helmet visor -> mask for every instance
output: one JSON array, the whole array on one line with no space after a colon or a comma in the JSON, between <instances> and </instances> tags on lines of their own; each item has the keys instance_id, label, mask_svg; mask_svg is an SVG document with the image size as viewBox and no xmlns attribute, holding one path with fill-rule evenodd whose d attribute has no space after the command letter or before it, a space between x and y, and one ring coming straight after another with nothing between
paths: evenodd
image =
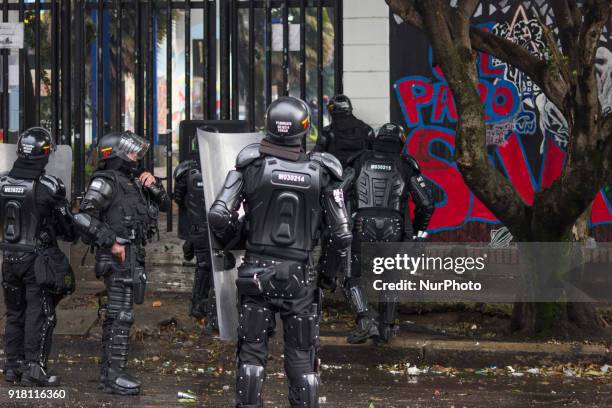
<instances>
[{"instance_id":1,"label":"helmet visor","mask_svg":"<svg viewBox=\"0 0 612 408\"><path fill-rule=\"evenodd\" d=\"M143 138L139 136L132 133L126 133L122 135L117 148L117 155L123 159L129 161L136 161L140 160L144 157L150 146L150 142Z\"/></svg>"}]
</instances>

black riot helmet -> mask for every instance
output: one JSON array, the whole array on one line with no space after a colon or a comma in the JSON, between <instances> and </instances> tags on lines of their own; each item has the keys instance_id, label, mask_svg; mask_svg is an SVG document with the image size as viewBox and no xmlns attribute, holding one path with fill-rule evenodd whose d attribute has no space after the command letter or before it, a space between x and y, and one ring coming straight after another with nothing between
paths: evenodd
<instances>
[{"instance_id":1,"label":"black riot helmet","mask_svg":"<svg viewBox=\"0 0 612 408\"><path fill-rule=\"evenodd\" d=\"M98 141L98 159L102 161L117 158L119 158L127 162L136 162L142 159L148 150L150 145L149 141L129 131L123 132L113 132L105 135Z\"/></svg>"},{"instance_id":2,"label":"black riot helmet","mask_svg":"<svg viewBox=\"0 0 612 408\"><path fill-rule=\"evenodd\" d=\"M56 149L51 134L48 130L41 127L33 127L24 131L19 137L17 144L17 156L20 158L33 160L48 159L51 153Z\"/></svg>"},{"instance_id":3,"label":"black riot helmet","mask_svg":"<svg viewBox=\"0 0 612 408\"><path fill-rule=\"evenodd\" d=\"M374 137L373 143L372 143L374 150L388 151L392 151L403 148L406 142L406 134L403 127L394 123L385 123L378 131Z\"/></svg>"},{"instance_id":4,"label":"black riot helmet","mask_svg":"<svg viewBox=\"0 0 612 408\"><path fill-rule=\"evenodd\" d=\"M328 111L331 115L347 115L351 114L353 109L352 104L348 96L341 94L337 94L332 97L329 101L327 105Z\"/></svg>"},{"instance_id":5,"label":"black riot helmet","mask_svg":"<svg viewBox=\"0 0 612 408\"><path fill-rule=\"evenodd\" d=\"M311 123L310 110L307 104L303 101L294 97L282 96L270 104L266 113L266 134L265 139L275 144L289 146L297 146L301 145L305 137L310 131Z\"/></svg>"}]
</instances>

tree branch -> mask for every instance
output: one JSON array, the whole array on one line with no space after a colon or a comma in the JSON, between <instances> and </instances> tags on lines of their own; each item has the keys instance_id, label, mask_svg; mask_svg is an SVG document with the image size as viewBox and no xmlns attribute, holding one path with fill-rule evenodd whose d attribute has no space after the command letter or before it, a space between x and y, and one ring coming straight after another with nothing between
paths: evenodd
<instances>
[{"instance_id":1,"label":"tree branch","mask_svg":"<svg viewBox=\"0 0 612 408\"><path fill-rule=\"evenodd\" d=\"M570 56L570 60L572 60L571 56L577 51L576 40L578 35L578 31L581 21L576 21L574 18L574 11L571 10L569 2L566 0L555 0L550 2L555 18L555 22L559 30L559 36L562 48L564 54Z\"/></svg>"},{"instance_id":2,"label":"tree branch","mask_svg":"<svg viewBox=\"0 0 612 408\"><path fill-rule=\"evenodd\" d=\"M397 15L405 22L417 28L422 29L424 28L422 18L416 10L415 4L414 0L385 0L392 12Z\"/></svg>"},{"instance_id":3,"label":"tree branch","mask_svg":"<svg viewBox=\"0 0 612 408\"><path fill-rule=\"evenodd\" d=\"M561 111L565 111L565 102L569 89L569 85L565 82L556 68L534 55L526 49L506 39L480 29L472 27L470 31L470 36L473 48L486 53L514 66L531 78L533 82L537 84L552 103L556 105Z\"/></svg>"}]
</instances>

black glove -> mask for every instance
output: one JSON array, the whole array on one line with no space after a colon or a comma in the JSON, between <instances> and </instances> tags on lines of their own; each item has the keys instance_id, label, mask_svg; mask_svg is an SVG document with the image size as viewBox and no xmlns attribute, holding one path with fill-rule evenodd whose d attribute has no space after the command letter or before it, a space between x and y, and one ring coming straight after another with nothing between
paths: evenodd
<instances>
[{"instance_id":1,"label":"black glove","mask_svg":"<svg viewBox=\"0 0 612 408\"><path fill-rule=\"evenodd\" d=\"M233 269L236 265L236 259L232 252L227 251L223 251L224 261L224 270L228 270Z\"/></svg>"}]
</instances>

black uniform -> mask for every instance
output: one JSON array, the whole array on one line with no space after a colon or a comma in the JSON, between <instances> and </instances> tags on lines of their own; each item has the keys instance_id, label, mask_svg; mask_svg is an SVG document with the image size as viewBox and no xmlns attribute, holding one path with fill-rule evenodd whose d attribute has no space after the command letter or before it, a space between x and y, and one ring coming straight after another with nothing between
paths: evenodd
<instances>
[{"instance_id":1,"label":"black uniform","mask_svg":"<svg viewBox=\"0 0 612 408\"><path fill-rule=\"evenodd\" d=\"M179 206L185 209L189 226L189 235L183 247L185 258L190 261L195 254L196 265L192 295L191 314L196 317L208 316L208 322L213 329L216 325L216 305L214 295L214 286L212 281L210 243L209 244L207 214L202 183L202 175L199 164L196 160L186 160L177 166L174 173L175 184L174 199Z\"/></svg>"},{"instance_id":2,"label":"black uniform","mask_svg":"<svg viewBox=\"0 0 612 408\"><path fill-rule=\"evenodd\" d=\"M374 137L374 133L372 128L352 114L352 105L349 98L344 95L335 95L328 104L328 110L331 115L331 124L325 127L319 137L313 150L317 152L327 152L335 156L340 162L345 169L350 161L370 146L371 141Z\"/></svg>"},{"instance_id":3,"label":"black uniform","mask_svg":"<svg viewBox=\"0 0 612 408\"><path fill-rule=\"evenodd\" d=\"M404 140L403 131L398 125L388 124L383 126L373 142L373 150L366 150L354 164L356 176L354 184L354 207L356 211L353 220L352 264L351 273L344 282L343 288L357 315L357 328L347 340L352 343L359 343L376 336L377 331L382 341L389 341L396 317L397 298L381 298L379 304L378 331L371 328L377 314L369 308L368 303L360 282L361 272L361 242L391 242L412 241L417 234L426 230L434 208L430 193L414 157L401 155ZM408 202L411 197L415 205L415 219L411 220Z\"/></svg>"},{"instance_id":4,"label":"black uniform","mask_svg":"<svg viewBox=\"0 0 612 408\"><path fill-rule=\"evenodd\" d=\"M142 171L137 169L137 163L127 161L118 156L105 159L103 155L101 169L93 173L91 182L80 206L81 212L75 216L75 223L80 228L84 241L97 247L95 269L96 277L103 279L105 284L108 298L103 325L102 344L103 350L101 367L100 384L104 391L121 394L137 394L140 390L140 381L125 372L128 359L129 332L134 320L133 303L143 303L146 282L145 265L145 246L156 230L159 210L166 211L170 205L170 200L159 179L150 188L145 188L137 177ZM104 135L98 148L102 153L106 149L121 149L124 143L131 143L132 139L145 143L137 136L129 133L123 134ZM110 252L114 243L125 245L126 257L124 263Z\"/></svg>"},{"instance_id":5,"label":"black uniform","mask_svg":"<svg viewBox=\"0 0 612 408\"><path fill-rule=\"evenodd\" d=\"M291 97L281 97L268 108L268 134L262 143L248 146L237 157L236 170L229 173L224 186L210 210L209 221L212 231L223 240L231 239L240 229L236 213L243 203L245 211L246 253L238 274L239 315L236 394L236 407L262 407L261 395L268 349L268 340L275 330L275 313L279 313L283 321L285 368L289 383L289 399L292 407L318 407L318 391L319 383L317 351L319 343L319 327L321 300L318 286L327 287L334 286L336 271L344 272L349 266L347 250L351 239L342 191L331 187L342 178L342 170L339 163L333 156L323 153L304 154L300 148L301 139L309 129L309 113L304 102ZM312 252L322 229L328 229L327 258L318 272L313 264Z\"/></svg>"},{"instance_id":6,"label":"black uniform","mask_svg":"<svg viewBox=\"0 0 612 408\"><path fill-rule=\"evenodd\" d=\"M74 235L65 188L61 180L51 175L46 175L44 169L49 157L32 159L20 154L9 174L0 177L0 208L1 242L0 247L3 251L2 277L6 306L5 349L6 355L5 377L9 381L22 381L22 385L58 385L58 378L46 373L53 332L56 323L55 306L63 296L45 281L43 266L39 261L52 259L61 269L57 271L73 277L67 257L57 248L57 238L74 241ZM49 154L51 138L47 131L41 128L34 128L24 132L19 141L20 146L32 138L48 139L45 156Z\"/></svg>"}]
</instances>

